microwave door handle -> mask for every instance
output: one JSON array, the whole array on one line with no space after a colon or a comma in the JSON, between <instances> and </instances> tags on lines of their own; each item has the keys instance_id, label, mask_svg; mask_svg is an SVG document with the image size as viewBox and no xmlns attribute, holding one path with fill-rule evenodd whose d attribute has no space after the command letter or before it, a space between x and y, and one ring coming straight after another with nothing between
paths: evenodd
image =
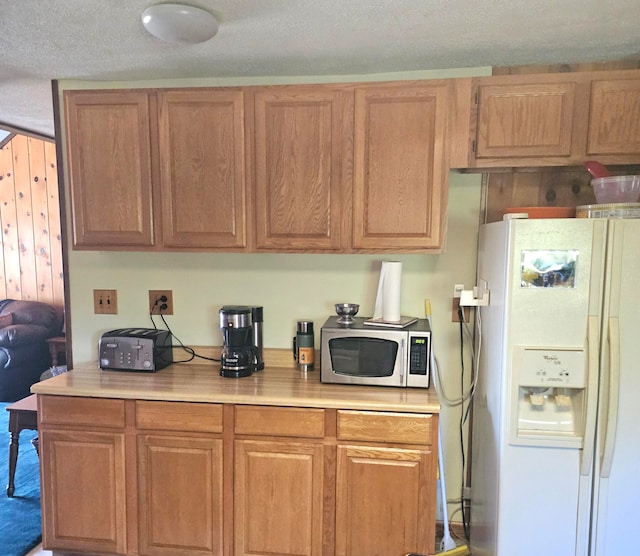
<instances>
[{"instance_id":1,"label":"microwave door handle","mask_svg":"<svg viewBox=\"0 0 640 556\"><path fill-rule=\"evenodd\" d=\"M400 385L403 386L405 385L404 379L405 373L405 368L407 360L407 355L405 349L405 342L404 337L401 341L401 360L400 381Z\"/></svg>"}]
</instances>

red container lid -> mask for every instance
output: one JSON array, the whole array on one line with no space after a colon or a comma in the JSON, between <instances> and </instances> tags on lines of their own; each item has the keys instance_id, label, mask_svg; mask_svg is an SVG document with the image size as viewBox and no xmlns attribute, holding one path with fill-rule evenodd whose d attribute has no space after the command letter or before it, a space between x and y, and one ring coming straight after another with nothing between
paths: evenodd
<instances>
[{"instance_id":1,"label":"red container lid","mask_svg":"<svg viewBox=\"0 0 640 556\"><path fill-rule=\"evenodd\" d=\"M531 219L550 218L574 218L576 214L576 210L575 207L511 207L513 208L508 208L501 211L503 215L512 214L518 214L527 215L527 217Z\"/></svg>"}]
</instances>

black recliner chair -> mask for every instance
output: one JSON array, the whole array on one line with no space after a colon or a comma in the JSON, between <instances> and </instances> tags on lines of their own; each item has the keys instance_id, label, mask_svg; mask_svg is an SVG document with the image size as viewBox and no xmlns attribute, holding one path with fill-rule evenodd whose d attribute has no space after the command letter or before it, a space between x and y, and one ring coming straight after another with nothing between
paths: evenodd
<instances>
[{"instance_id":1,"label":"black recliner chair","mask_svg":"<svg viewBox=\"0 0 640 556\"><path fill-rule=\"evenodd\" d=\"M63 319L62 310L44 302L8 299L0 301L0 402L13 402L29 395L31 385L39 381L41 374L51 366L51 358L46 339L62 335Z\"/></svg>"}]
</instances>

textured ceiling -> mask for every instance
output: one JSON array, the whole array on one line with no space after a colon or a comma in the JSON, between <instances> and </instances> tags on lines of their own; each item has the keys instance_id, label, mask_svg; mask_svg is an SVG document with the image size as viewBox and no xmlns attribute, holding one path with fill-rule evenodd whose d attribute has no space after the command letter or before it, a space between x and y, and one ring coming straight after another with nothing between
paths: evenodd
<instances>
[{"instance_id":1,"label":"textured ceiling","mask_svg":"<svg viewBox=\"0 0 640 556\"><path fill-rule=\"evenodd\" d=\"M216 77L356 75L413 70L450 69L469 67L610 61L640 57L640 0L189 0L185 3L206 9L219 17L219 33L205 44L179 45L162 42L145 33L139 16L148 5L165 2L149 0L0 0L0 122L53 137L51 79L126 80L196 77Z\"/></svg>"}]
</instances>

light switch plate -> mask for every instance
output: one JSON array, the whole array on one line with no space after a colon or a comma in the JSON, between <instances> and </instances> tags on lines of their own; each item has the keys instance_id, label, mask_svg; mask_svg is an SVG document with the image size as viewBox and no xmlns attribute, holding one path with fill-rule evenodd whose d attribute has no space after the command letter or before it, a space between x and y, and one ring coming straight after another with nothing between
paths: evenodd
<instances>
[{"instance_id":1,"label":"light switch plate","mask_svg":"<svg viewBox=\"0 0 640 556\"><path fill-rule=\"evenodd\" d=\"M117 305L117 290L94 290L94 314L117 314L118 310Z\"/></svg>"}]
</instances>

